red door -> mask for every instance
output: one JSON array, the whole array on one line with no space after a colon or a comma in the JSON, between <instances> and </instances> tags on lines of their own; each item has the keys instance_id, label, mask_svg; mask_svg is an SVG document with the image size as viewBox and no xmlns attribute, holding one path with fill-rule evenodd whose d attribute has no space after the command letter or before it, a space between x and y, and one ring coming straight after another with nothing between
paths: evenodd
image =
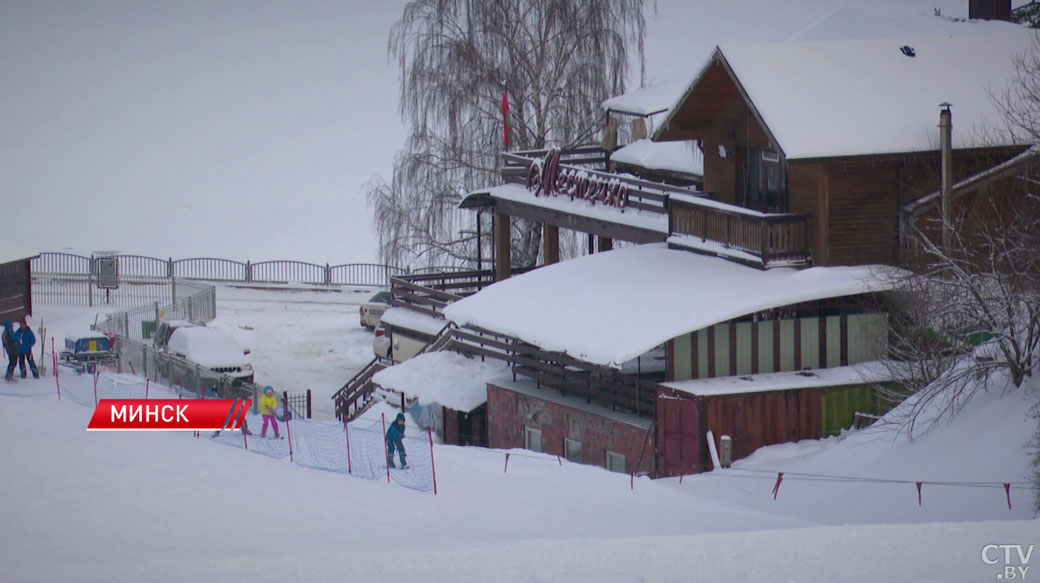
<instances>
[{"instance_id":1,"label":"red door","mask_svg":"<svg viewBox=\"0 0 1040 583\"><path fill-rule=\"evenodd\" d=\"M700 416L698 403L693 397L672 392L661 391L658 395L656 410L658 451L657 456L657 467L658 477L675 476L699 472L701 455Z\"/></svg>"}]
</instances>

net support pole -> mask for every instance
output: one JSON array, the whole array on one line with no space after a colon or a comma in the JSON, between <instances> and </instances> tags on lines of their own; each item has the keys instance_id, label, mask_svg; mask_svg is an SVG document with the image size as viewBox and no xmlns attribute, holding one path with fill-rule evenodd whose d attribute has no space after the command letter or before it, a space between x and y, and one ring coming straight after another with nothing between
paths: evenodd
<instances>
[{"instance_id":1,"label":"net support pole","mask_svg":"<svg viewBox=\"0 0 1040 583\"><path fill-rule=\"evenodd\" d=\"M352 463L350 446L349 431L349 424L345 417L344 419L344 430L346 438L347 449L348 457L348 474L352 475Z\"/></svg>"},{"instance_id":2,"label":"net support pole","mask_svg":"<svg viewBox=\"0 0 1040 583\"><path fill-rule=\"evenodd\" d=\"M437 485L435 465L434 460L433 449L432 428L429 428L428 431L430 445L431 461L431 468L433 481L434 493L436 496L437 492Z\"/></svg>"},{"instance_id":3,"label":"net support pole","mask_svg":"<svg viewBox=\"0 0 1040 583\"><path fill-rule=\"evenodd\" d=\"M52 336L52 354L53 368L56 385L58 399L61 400L60 387L60 382L59 378L57 358L54 343L54 339Z\"/></svg>"},{"instance_id":4,"label":"net support pole","mask_svg":"<svg viewBox=\"0 0 1040 583\"><path fill-rule=\"evenodd\" d=\"M385 413L381 414L383 431L384 451L384 458L386 461L386 466L387 482L389 485L390 481L389 462L390 462L388 450L388 446L386 436L386 428Z\"/></svg>"},{"instance_id":5,"label":"net support pole","mask_svg":"<svg viewBox=\"0 0 1040 583\"><path fill-rule=\"evenodd\" d=\"M289 443L290 463L294 463L294 456L291 432L291 415L287 400L283 401L283 405L286 414L285 418L287 437ZM283 395L288 396L283 391Z\"/></svg>"}]
</instances>

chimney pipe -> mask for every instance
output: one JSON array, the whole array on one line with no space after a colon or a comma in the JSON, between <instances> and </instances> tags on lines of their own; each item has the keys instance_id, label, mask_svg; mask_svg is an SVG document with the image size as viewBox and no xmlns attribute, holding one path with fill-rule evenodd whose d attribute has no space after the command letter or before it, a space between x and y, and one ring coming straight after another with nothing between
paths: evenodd
<instances>
[{"instance_id":1,"label":"chimney pipe","mask_svg":"<svg viewBox=\"0 0 1040 583\"><path fill-rule=\"evenodd\" d=\"M951 241L952 217L952 115L950 110L951 104L945 102L940 105L941 109L940 118L941 184L941 203L942 241L944 252L949 253Z\"/></svg>"}]
</instances>

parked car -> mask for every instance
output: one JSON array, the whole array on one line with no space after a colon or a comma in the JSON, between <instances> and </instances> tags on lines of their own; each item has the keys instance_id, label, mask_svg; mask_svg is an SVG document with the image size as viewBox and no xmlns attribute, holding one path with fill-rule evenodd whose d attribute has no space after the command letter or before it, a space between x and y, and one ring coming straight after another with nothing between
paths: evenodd
<instances>
[{"instance_id":1,"label":"parked car","mask_svg":"<svg viewBox=\"0 0 1040 583\"><path fill-rule=\"evenodd\" d=\"M374 330L378 325L381 317L388 307L392 296L390 292L385 290L377 293L370 298L367 302L362 304L359 309L361 326L370 330Z\"/></svg>"},{"instance_id":2,"label":"parked car","mask_svg":"<svg viewBox=\"0 0 1040 583\"><path fill-rule=\"evenodd\" d=\"M191 327L204 326L204 324L185 320L167 320L161 322L153 334L151 339L154 347L160 350L166 350L168 342L172 334L176 329L184 327Z\"/></svg>"},{"instance_id":3,"label":"parked car","mask_svg":"<svg viewBox=\"0 0 1040 583\"><path fill-rule=\"evenodd\" d=\"M375 329L375 335L373 341L373 353L378 358L390 359L394 362L402 362L411 358L418 354L427 346L428 342L411 337L401 332L391 333L381 321Z\"/></svg>"},{"instance_id":4,"label":"parked car","mask_svg":"<svg viewBox=\"0 0 1040 583\"><path fill-rule=\"evenodd\" d=\"M221 329L202 326L183 326L174 330L170 336L167 345L167 352L203 366L216 372L229 375L234 381L253 382L254 378L253 367L244 356L251 352L241 347L232 335Z\"/></svg>"},{"instance_id":5,"label":"parked car","mask_svg":"<svg viewBox=\"0 0 1040 583\"><path fill-rule=\"evenodd\" d=\"M390 335L383 324L379 323L376 327L374 332L373 347L373 352L377 358L391 358L391 339Z\"/></svg>"}]
</instances>

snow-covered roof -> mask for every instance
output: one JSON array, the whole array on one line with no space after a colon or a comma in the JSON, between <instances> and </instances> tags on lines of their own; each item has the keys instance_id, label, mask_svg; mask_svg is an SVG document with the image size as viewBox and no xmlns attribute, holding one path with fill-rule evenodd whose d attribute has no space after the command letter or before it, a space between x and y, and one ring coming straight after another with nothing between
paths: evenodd
<instances>
[{"instance_id":1,"label":"snow-covered roof","mask_svg":"<svg viewBox=\"0 0 1040 583\"><path fill-rule=\"evenodd\" d=\"M862 155L937 150L939 104L952 103L954 148L1014 144L1014 139L1002 130L1002 117L990 94L1003 90L1014 75L1013 57L1026 53L1036 38L1033 30L1009 26L996 33L946 37L758 43L724 43L718 47L716 57L724 60L772 136L789 159ZM690 92L689 88L656 135L679 115ZM914 56L903 54L905 46Z\"/></svg>"},{"instance_id":2,"label":"snow-covered roof","mask_svg":"<svg viewBox=\"0 0 1040 583\"><path fill-rule=\"evenodd\" d=\"M648 139L641 139L626 145L612 153L610 157L613 162L632 165L652 170L665 170L703 176L703 156L699 149L691 142L682 141L676 142L654 142Z\"/></svg>"},{"instance_id":3,"label":"snow-covered roof","mask_svg":"<svg viewBox=\"0 0 1040 583\"><path fill-rule=\"evenodd\" d=\"M605 100L601 105L604 110L636 115L646 116L664 111L670 108L689 83L689 78L675 78L646 87L640 88L624 94Z\"/></svg>"},{"instance_id":4,"label":"snow-covered roof","mask_svg":"<svg viewBox=\"0 0 1040 583\"><path fill-rule=\"evenodd\" d=\"M487 401L486 385L489 380L505 376L511 379L510 368L503 362L490 360L483 362L449 351L439 351L419 355L404 362L380 371L373 376L373 381L380 386L418 398L423 404L436 403L453 410L469 413Z\"/></svg>"},{"instance_id":5,"label":"snow-covered roof","mask_svg":"<svg viewBox=\"0 0 1040 583\"><path fill-rule=\"evenodd\" d=\"M892 268L881 266L818 267L800 270L782 268L764 271L654 243L591 255L551 265L495 283L476 294L445 307L444 314L459 325L474 325L516 337L550 351L561 351L587 362L616 367L677 336L758 311L806 301L893 289L895 285Z\"/></svg>"},{"instance_id":6,"label":"snow-covered roof","mask_svg":"<svg viewBox=\"0 0 1040 583\"><path fill-rule=\"evenodd\" d=\"M873 361L846 366L814 370L796 371L675 381L662 383L663 386L698 396L708 396L798 389L802 389L886 382L896 379L890 370L882 362Z\"/></svg>"},{"instance_id":7,"label":"snow-covered roof","mask_svg":"<svg viewBox=\"0 0 1040 583\"><path fill-rule=\"evenodd\" d=\"M41 254L12 241L4 239L0 239L0 264L4 264L27 259L31 259Z\"/></svg>"},{"instance_id":8,"label":"snow-covered roof","mask_svg":"<svg viewBox=\"0 0 1040 583\"><path fill-rule=\"evenodd\" d=\"M381 317L381 322L388 325L418 332L431 336L437 336L448 323L446 320L433 317L426 314L404 308L396 307L390 307Z\"/></svg>"},{"instance_id":9,"label":"snow-covered roof","mask_svg":"<svg viewBox=\"0 0 1040 583\"><path fill-rule=\"evenodd\" d=\"M537 196L523 185L513 184L506 184L479 191L489 193L492 198L507 200L584 217L656 232L664 234L668 233L668 215L638 210L634 208L620 209L615 207L596 204L583 200L574 200L566 196Z\"/></svg>"}]
</instances>

